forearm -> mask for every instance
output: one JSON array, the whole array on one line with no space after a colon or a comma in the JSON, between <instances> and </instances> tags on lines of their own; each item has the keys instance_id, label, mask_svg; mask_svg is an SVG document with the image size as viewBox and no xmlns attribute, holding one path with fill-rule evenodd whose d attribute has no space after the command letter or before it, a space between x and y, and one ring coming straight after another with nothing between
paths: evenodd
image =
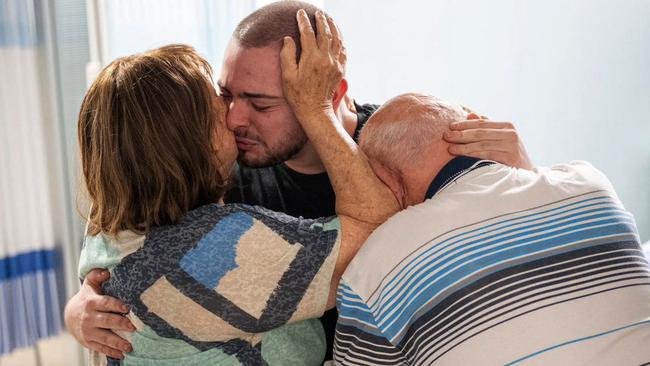
<instances>
[{"instance_id":1,"label":"forearm","mask_svg":"<svg viewBox=\"0 0 650 366\"><path fill-rule=\"evenodd\" d=\"M365 155L337 120L332 109L328 109L301 115L299 119L304 130L317 152L327 171L334 190L336 194L336 210L338 215L346 215L363 222L379 224L395 213L397 209L394 198L386 186L375 176Z\"/></svg>"},{"instance_id":2,"label":"forearm","mask_svg":"<svg viewBox=\"0 0 650 366\"><path fill-rule=\"evenodd\" d=\"M341 227L341 244L338 254L330 285L330 290L327 303L327 309L331 308L335 306L337 289L341 278L347 267L358 251L371 233L379 225L370 223L360 222L350 217L344 216L339 216Z\"/></svg>"},{"instance_id":3,"label":"forearm","mask_svg":"<svg viewBox=\"0 0 650 366\"><path fill-rule=\"evenodd\" d=\"M328 173L336 195L336 210L338 215L348 215L363 222L377 224L382 222L398 209L390 191L375 176L365 156L336 118L333 107L336 90L342 79L345 55L337 28L331 19L327 20L322 12L316 15L318 37L316 37L305 12L301 10L296 16L300 31L302 50L300 62L296 65L296 45L290 37L285 37L281 57L284 94L305 132L315 148Z\"/></svg>"}]
</instances>

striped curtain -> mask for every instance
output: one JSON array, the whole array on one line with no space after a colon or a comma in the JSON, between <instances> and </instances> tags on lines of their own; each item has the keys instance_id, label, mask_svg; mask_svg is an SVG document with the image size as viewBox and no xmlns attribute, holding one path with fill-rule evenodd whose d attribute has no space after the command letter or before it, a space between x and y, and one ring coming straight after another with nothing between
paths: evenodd
<instances>
[{"instance_id":1,"label":"striped curtain","mask_svg":"<svg viewBox=\"0 0 650 366\"><path fill-rule=\"evenodd\" d=\"M34 344L38 339L57 334L62 328L60 257L56 244L51 191L52 170L48 147L54 136L49 136L48 124L56 120L48 111L43 76L44 51L39 38L37 0L0 0L0 355L8 353L14 349Z\"/></svg>"}]
</instances>

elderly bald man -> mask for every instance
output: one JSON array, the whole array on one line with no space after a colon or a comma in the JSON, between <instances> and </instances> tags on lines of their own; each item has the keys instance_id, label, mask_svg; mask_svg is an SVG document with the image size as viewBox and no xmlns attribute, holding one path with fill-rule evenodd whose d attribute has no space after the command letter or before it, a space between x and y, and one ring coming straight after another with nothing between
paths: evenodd
<instances>
[{"instance_id":1,"label":"elderly bald man","mask_svg":"<svg viewBox=\"0 0 650 366\"><path fill-rule=\"evenodd\" d=\"M461 108L429 96L410 94L393 98L373 115L362 131L360 144L380 179L389 186L403 210L373 232L344 274L338 292L339 319L335 344L335 365L504 365L525 364L564 365L638 365L650 362L650 276L632 215L624 209L606 176L584 161L527 171L473 158L451 156L443 137L452 122L466 119Z\"/></svg>"}]
</instances>

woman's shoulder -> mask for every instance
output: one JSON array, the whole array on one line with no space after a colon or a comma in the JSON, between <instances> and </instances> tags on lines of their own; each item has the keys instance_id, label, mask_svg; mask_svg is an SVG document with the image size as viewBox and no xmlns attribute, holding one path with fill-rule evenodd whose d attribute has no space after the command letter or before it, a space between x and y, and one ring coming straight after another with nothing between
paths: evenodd
<instances>
[{"instance_id":1,"label":"woman's shoulder","mask_svg":"<svg viewBox=\"0 0 650 366\"><path fill-rule=\"evenodd\" d=\"M114 267L126 256L138 250L144 243L145 239L145 235L129 231L121 231L115 236L104 233L85 237L79 263L79 277L84 278L92 269L99 268L111 270Z\"/></svg>"},{"instance_id":2,"label":"woman's shoulder","mask_svg":"<svg viewBox=\"0 0 650 366\"><path fill-rule=\"evenodd\" d=\"M236 203L238 204L215 204L205 205L190 211L177 223L171 226L154 228L147 236L147 241L153 241L165 243L178 243L182 241L196 242L202 238L222 238L218 240L229 238L238 238L247 233L256 233L260 231L271 231L283 238L292 242L296 240L298 236L308 236L319 235L324 231L337 231L340 225L336 217L309 219L298 218L279 212L269 210L263 207Z\"/></svg>"},{"instance_id":3,"label":"woman's shoulder","mask_svg":"<svg viewBox=\"0 0 650 366\"><path fill-rule=\"evenodd\" d=\"M302 220L302 218L293 217L281 212L273 211L260 206L255 206L239 203L234 203L230 204L211 204L202 206L187 213L179 223L179 225L190 225L195 224L212 226L218 221L227 218L234 224L240 222L252 220L269 221L274 221L288 223L297 220Z\"/></svg>"}]
</instances>

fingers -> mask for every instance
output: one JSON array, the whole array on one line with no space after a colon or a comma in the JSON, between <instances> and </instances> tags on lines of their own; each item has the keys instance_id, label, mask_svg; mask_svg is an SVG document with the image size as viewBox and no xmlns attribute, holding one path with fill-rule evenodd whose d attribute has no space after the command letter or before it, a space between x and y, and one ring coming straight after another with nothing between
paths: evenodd
<instances>
[{"instance_id":1,"label":"fingers","mask_svg":"<svg viewBox=\"0 0 650 366\"><path fill-rule=\"evenodd\" d=\"M291 37L284 37L283 42L283 47L280 54L282 74L284 78L289 80L295 76L297 70L296 55L296 45L294 41Z\"/></svg>"},{"instance_id":2,"label":"fingers","mask_svg":"<svg viewBox=\"0 0 650 366\"><path fill-rule=\"evenodd\" d=\"M303 53L309 53L316 48L316 41L315 34L308 17L306 12L301 8L297 13L296 17L297 17L298 26L300 33L300 40Z\"/></svg>"},{"instance_id":3,"label":"fingers","mask_svg":"<svg viewBox=\"0 0 650 366\"><path fill-rule=\"evenodd\" d=\"M87 309L91 311L104 312L124 313L128 313L129 310L127 306L119 300L113 297L107 296L98 296L91 299L89 299L86 305Z\"/></svg>"},{"instance_id":4,"label":"fingers","mask_svg":"<svg viewBox=\"0 0 650 366\"><path fill-rule=\"evenodd\" d=\"M110 274L108 270L98 269L94 269L88 273L84 281L88 281L90 285L94 287L95 288L101 288L102 283L109 279L110 278Z\"/></svg>"},{"instance_id":5,"label":"fingers","mask_svg":"<svg viewBox=\"0 0 650 366\"><path fill-rule=\"evenodd\" d=\"M317 11L315 16L316 20L317 36L317 43L320 50L324 52L329 52L331 45L333 37L329 23L326 17L322 11ZM336 54L336 58L338 58L338 51Z\"/></svg>"},{"instance_id":6,"label":"fingers","mask_svg":"<svg viewBox=\"0 0 650 366\"><path fill-rule=\"evenodd\" d=\"M346 64L347 60L347 54L345 46L341 45L341 50L339 54L339 58L338 60L340 65L344 68Z\"/></svg>"},{"instance_id":7,"label":"fingers","mask_svg":"<svg viewBox=\"0 0 650 366\"><path fill-rule=\"evenodd\" d=\"M90 349L120 360L124 358L123 352L127 352L117 348L111 347L107 345L96 342L91 342L86 343L86 347Z\"/></svg>"},{"instance_id":8,"label":"fingers","mask_svg":"<svg viewBox=\"0 0 650 366\"><path fill-rule=\"evenodd\" d=\"M514 142L518 141L518 136L516 130L506 129L498 129L476 128L477 129L472 129L456 131L446 131L443 136L446 141L451 143L464 144L475 142L491 140L498 141L506 141Z\"/></svg>"},{"instance_id":9,"label":"fingers","mask_svg":"<svg viewBox=\"0 0 650 366\"><path fill-rule=\"evenodd\" d=\"M135 328L129 320L125 317L117 314L109 313L97 313L94 320L90 321L93 325L88 325L98 328L109 329L115 331L128 331L132 332L135 331Z\"/></svg>"},{"instance_id":10,"label":"fingers","mask_svg":"<svg viewBox=\"0 0 650 366\"><path fill-rule=\"evenodd\" d=\"M111 331L105 330L97 330L91 342L94 342L102 346L106 347L123 352L132 352L132 347L130 343L118 335Z\"/></svg>"},{"instance_id":11,"label":"fingers","mask_svg":"<svg viewBox=\"0 0 650 366\"><path fill-rule=\"evenodd\" d=\"M340 53L343 49L342 41L340 33L338 28L334 22L332 18L327 18L327 22L331 31L332 53L334 57L338 58Z\"/></svg>"},{"instance_id":12,"label":"fingers","mask_svg":"<svg viewBox=\"0 0 650 366\"><path fill-rule=\"evenodd\" d=\"M485 152L499 152L504 153L509 152L514 150L513 146L508 146L508 144L501 141L481 141L479 142L470 143L464 144L454 144L450 145L448 150L450 154L455 155L462 155L476 157L480 157L475 154Z\"/></svg>"},{"instance_id":13,"label":"fingers","mask_svg":"<svg viewBox=\"0 0 650 366\"><path fill-rule=\"evenodd\" d=\"M80 324L81 328L81 338L87 347L108 355L114 358L123 359L122 352L132 352L132 347L129 342L117 335L114 331L135 331L135 328L127 318L114 312L127 312L128 308L117 299L107 296L97 296L94 298L87 300Z\"/></svg>"},{"instance_id":14,"label":"fingers","mask_svg":"<svg viewBox=\"0 0 650 366\"><path fill-rule=\"evenodd\" d=\"M340 67L344 69L347 59L347 54L345 49L340 31L337 26L333 19L328 17L327 19L330 29L332 33L332 43L331 48L334 59L338 61Z\"/></svg>"},{"instance_id":15,"label":"fingers","mask_svg":"<svg viewBox=\"0 0 650 366\"><path fill-rule=\"evenodd\" d=\"M89 343L95 343L103 347L107 347L113 350L117 350L119 352L132 352L132 347L130 343L126 340L119 336L115 333L109 330L97 329L92 332L94 333L88 335Z\"/></svg>"},{"instance_id":16,"label":"fingers","mask_svg":"<svg viewBox=\"0 0 650 366\"><path fill-rule=\"evenodd\" d=\"M480 128L481 129L514 129L514 125L509 122L502 122L492 121L484 119L472 119L474 120L469 120L457 122L452 122L449 126L451 130L463 130Z\"/></svg>"}]
</instances>

